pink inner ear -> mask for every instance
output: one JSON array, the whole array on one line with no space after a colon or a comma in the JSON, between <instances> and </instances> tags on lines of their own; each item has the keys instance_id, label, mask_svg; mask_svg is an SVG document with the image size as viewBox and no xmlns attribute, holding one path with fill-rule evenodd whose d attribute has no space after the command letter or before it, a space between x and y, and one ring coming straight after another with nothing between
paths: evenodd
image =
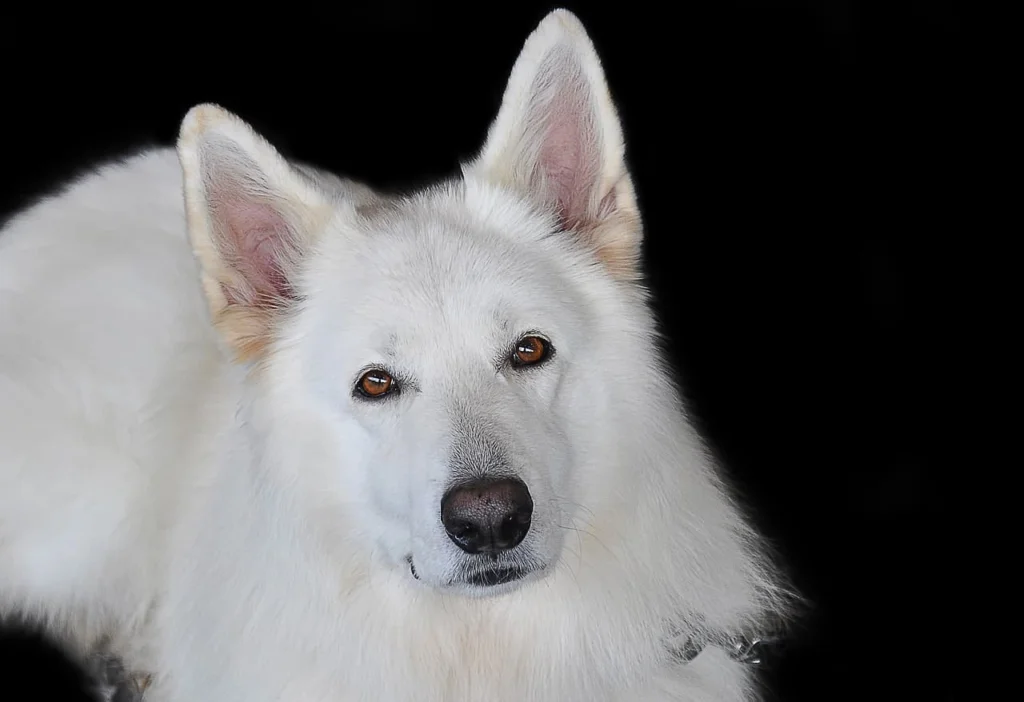
<instances>
[{"instance_id":1,"label":"pink inner ear","mask_svg":"<svg viewBox=\"0 0 1024 702\"><path fill-rule=\"evenodd\" d=\"M269 303L276 299L292 297L292 291L284 272L284 266L290 243L290 230L284 217L271 205L234 194L234 197L222 197L212 209L218 225L218 244L227 263L239 273L248 285L249 290L225 290L231 302L260 305Z\"/></svg>"},{"instance_id":2,"label":"pink inner ear","mask_svg":"<svg viewBox=\"0 0 1024 702\"><path fill-rule=\"evenodd\" d=\"M556 80L557 86L548 102L539 108L544 112L539 121L543 125L538 167L544 177L548 195L554 201L563 224L567 229L579 225L592 217L590 210L594 190L599 186L600 154L589 87L579 67L571 64L549 67L550 71L558 71Z\"/></svg>"}]
</instances>

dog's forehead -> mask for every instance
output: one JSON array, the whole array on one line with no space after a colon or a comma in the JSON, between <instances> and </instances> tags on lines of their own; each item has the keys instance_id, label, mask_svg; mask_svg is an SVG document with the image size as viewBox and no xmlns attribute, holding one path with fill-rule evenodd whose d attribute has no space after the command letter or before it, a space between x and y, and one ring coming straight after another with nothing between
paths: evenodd
<instances>
[{"instance_id":1,"label":"dog's forehead","mask_svg":"<svg viewBox=\"0 0 1024 702\"><path fill-rule=\"evenodd\" d=\"M345 331L346 343L365 343L381 354L402 356L424 352L424 347L450 343L452 348L480 347L480 352L492 353L494 344L509 342L509 337L536 329L551 333L573 321L565 316L577 314L581 308L558 304L571 294L564 267L551 254L547 221L499 216L483 217L455 196L436 202L417 200L390 203L363 213L324 247L308 289L307 302L318 324Z\"/></svg>"},{"instance_id":2,"label":"dog's forehead","mask_svg":"<svg viewBox=\"0 0 1024 702\"><path fill-rule=\"evenodd\" d=\"M503 299L516 298L525 303L558 286L546 283L558 276L549 254L542 251L546 223L513 218L480 216L462 197L437 195L390 202L363 212L354 226L358 235L344 238L330 254L325 273L343 283L347 295L357 304L385 304L392 309L407 309L421 315L445 309L453 299L463 307L485 307L500 315Z\"/></svg>"}]
</instances>

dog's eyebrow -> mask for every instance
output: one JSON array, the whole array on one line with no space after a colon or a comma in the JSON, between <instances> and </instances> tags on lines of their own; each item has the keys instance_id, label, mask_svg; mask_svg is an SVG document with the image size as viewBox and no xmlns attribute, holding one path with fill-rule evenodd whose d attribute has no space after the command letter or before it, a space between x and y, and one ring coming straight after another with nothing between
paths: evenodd
<instances>
[{"instance_id":1,"label":"dog's eyebrow","mask_svg":"<svg viewBox=\"0 0 1024 702\"><path fill-rule=\"evenodd\" d=\"M509 300L503 298L498 301L496 305L492 308L491 315L494 324L501 333L507 333L512 325L510 318L514 315L509 313L515 308L510 304Z\"/></svg>"},{"instance_id":2,"label":"dog's eyebrow","mask_svg":"<svg viewBox=\"0 0 1024 702\"><path fill-rule=\"evenodd\" d=\"M382 356L393 361L397 357L398 337L397 333L393 333L389 334L386 341L381 350Z\"/></svg>"}]
</instances>

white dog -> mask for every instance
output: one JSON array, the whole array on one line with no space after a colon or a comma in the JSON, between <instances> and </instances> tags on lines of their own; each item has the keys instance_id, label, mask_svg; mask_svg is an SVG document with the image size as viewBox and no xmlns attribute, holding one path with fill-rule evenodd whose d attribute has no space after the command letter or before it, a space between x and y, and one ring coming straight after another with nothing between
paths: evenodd
<instances>
[{"instance_id":1,"label":"white dog","mask_svg":"<svg viewBox=\"0 0 1024 702\"><path fill-rule=\"evenodd\" d=\"M286 161L239 119L212 105L195 106L183 120L177 151L156 149L103 168L16 216L0 234L0 609L39 620L82 656L104 645L135 671L154 673L146 698L155 702L341 702L746 700L757 696L751 668L728 653L728 643L785 614L786 593L755 535L728 496L685 413L657 348L639 265L642 232L619 124L595 50L575 16L556 10L528 38L484 148L456 179L407 198L380 198L369 189Z\"/></svg>"}]
</instances>

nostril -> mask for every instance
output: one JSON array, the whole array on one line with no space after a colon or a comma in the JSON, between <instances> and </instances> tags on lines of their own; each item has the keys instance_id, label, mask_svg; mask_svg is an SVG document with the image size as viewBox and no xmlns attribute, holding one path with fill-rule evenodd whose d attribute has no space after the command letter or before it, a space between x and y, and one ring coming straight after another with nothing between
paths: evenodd
<instances>
[{"instance_id":1,"label":"nostril","mask_svg":"<svg viewBox=\"0 0 1024 702\"><path fill-rule=\"evenodd\" d=\"M454 536L462 537L471 535L479 529L473 524L464 520L452 519L446 526L448 532Z\"/></svg>"},{"instance_id":2,"label":"nostril","mask_svg":"<svg viewBox=\"0 0 1024 702\"><path fill-rule=\"evenodd\" d=\"M500 525L503 530L511 530L520 528L529 525L531 518L529 514L518 513L507 516Z\"/></svg>"},{"instance_id":3,"label":"nostril","mask_svg":"<svg viewBox=\"0 0 1024 702\"><path fill-rule=\"evenodd\" d=\"M500 524L498 536L501 543L509 543L515 540L518 535L522 530L525 533L524 527L529 523L528 519L524 522L521 515L514 514L509 516Z\"/></svg>"}]
</instances>

